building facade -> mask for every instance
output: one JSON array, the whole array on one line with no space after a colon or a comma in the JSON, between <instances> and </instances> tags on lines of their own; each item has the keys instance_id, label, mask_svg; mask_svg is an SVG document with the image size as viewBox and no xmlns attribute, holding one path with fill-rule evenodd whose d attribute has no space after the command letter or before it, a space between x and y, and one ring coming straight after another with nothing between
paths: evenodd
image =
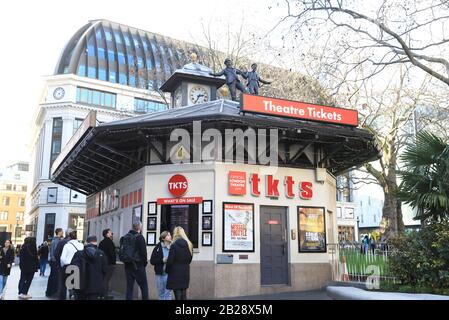
<instances>
[{"instance_id":1,"label":"building facade","mask_svg":"<svg viewBox=\"0 0 449 320\"><path fill-rule=\"evenodd\" d=\"M354 198L353 175L353 171L348 171L348 172L337 177L337 213L338 239L338 243L355 242L359 241L359 233L356 212L357 205Z\"/></svg>"},{"instance_id":2,"label":"building facade","mask_svg":"<svg viewBox=\"0 0 449 320\"><path fill-rule=\"evenodd\" d=\"M164 94L159 93L157 89L170 73L181 65L187 53L187 44L158 35L105 20L95 20L88 23L75 34L65 47L57 64L54 75L46 77L42 96L35 112L32 142L31 186L29 190L28 208L26 217L27 235L36 236L39 243L53 236L55 227L78 229L80 238L84 236L85 212L85 196L81 193L50 182L50 169L55 159L70 140L88 113L94 109L97 113L97 121L102 123L166 109L169 105Z\"/></svg>"},{"instance_id":3,"label":"building facade","mask_svg":"<svg viewBox=\"0 0 449 320\"><path fill-rule=\"evenodd\" d=\"M28 184L29 170L29 162L18 162L0 171L0 233L7 233L3 238L12 240L13 245L19 245L23 243L25 231L24 228L24 220L26 204L26 197ZM0 246L4 246L1 242Z\"/></svg>"}]
</instances>

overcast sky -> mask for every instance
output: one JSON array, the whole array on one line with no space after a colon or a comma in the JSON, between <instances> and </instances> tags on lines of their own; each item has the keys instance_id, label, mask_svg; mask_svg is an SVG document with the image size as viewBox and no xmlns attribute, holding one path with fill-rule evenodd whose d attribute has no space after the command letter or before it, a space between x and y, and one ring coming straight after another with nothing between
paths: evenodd
<instances>
[{"instance_id":1,"label":"overcast sky","mask_svg":"<svg viewBox=\"0 0 449 320\"><path fill-rule=\"evenodd\" d=\"M26 160L31 162L29 145L31 140L31 132L33 112L39 100L43 83L43 76L52 74L60 54L66 43L76 31L90 20L103 18L190 42L201 38L201 22L226 25L230 21L239 25L244 18L249 26L267 30L277 22L283 11L282 4L277 7L277 1L267 0L228 0L224 1L204 0L127 0L123 1L109 0L43 0L33 1L16 0L3 2L0 12L1 47L0 52L0 90L1 95L0 132L0 168L19 160ZM268 10L269 5L275 8Z\"/></svg>"}]
</instances>

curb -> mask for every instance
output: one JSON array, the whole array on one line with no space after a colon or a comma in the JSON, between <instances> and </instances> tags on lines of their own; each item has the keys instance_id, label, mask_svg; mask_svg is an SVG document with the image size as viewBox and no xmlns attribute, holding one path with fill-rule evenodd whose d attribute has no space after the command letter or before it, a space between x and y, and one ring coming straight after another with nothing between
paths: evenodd
<instances>
[{"instance_id":1,"label":"curb","mask_svg":"<svg viewBox=\"0 0 449 320\"><path fill-rule=\"evenodd\" d=\"M326 289L328 296L335 300L449 300L449 296L429 294L398 293L394 292L386 292L370 291L350 286L328 286Z\"/></svg>"}]
</instances>

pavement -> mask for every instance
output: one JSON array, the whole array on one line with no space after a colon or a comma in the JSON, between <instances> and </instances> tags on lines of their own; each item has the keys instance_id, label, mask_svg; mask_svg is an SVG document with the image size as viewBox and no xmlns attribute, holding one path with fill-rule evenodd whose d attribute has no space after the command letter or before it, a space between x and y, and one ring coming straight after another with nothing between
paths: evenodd
<instances>
[{"instance_id":1,"label":"pavement","mask_svg":"<svg viewBox=\"0 0 449 320\"><path fill-rule=\"evenodd\" d=\"M430 294L422 294L391 292L379 292L364 290L359 288L351 287L332 286L328 286L326 291L329 296L336 300L449 300L449 296L438 295Z\"/></svg>"},{"instance_id":2,"label":"pavement","mask_svg":"<svg viewBox=\"0 0 449 320\"><path fill-rule=\"evenodd\" d=\"M226 298L225 300L332 300L327 294L325 290L316 290L314 291L286 292L284 293L268 294L248 296L243 296ZM30 287L29 294L33 297L32 300L55 300L46 297L45 293L50 272L50 268L48 265L44 277L39 276L39 272L35 273L32 283ZM18 285L20 277L20 269L18 265L14 265L11 270L11 273L8 279L4 294L5 294L5 300L19 300L18 295ZM124 295L119 293L113 292L114 300L124 300Z\"/></svg>"}]
</instances>

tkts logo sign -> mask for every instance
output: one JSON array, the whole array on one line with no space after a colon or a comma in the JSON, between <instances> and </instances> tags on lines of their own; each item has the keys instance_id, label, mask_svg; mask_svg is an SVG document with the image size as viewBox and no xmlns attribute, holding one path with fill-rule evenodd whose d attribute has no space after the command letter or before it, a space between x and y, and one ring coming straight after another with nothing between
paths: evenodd
<instances>
[{"instance_id":1,"label":"tkts logo sign","mask_svg":"<svg viewBox=\"0 0 449 320\"><path fill-rule=\"evenodd\" d=\"M292 176L286 176L282 179L277 179L272 175L266 175L262 176L255 173L249 175L248 180L246 172L230 171L228 175L228 193L232 195L245 195L247 192L247 180L250 183L250 191L253 196L258 197L261 195L261 188L264 183L265 197L278 198L282 189L286 198L293 198L297 195L303 199L311 199L313 196L313 183L306 181L295 181Z\"/></svg>"}]
</instances>

